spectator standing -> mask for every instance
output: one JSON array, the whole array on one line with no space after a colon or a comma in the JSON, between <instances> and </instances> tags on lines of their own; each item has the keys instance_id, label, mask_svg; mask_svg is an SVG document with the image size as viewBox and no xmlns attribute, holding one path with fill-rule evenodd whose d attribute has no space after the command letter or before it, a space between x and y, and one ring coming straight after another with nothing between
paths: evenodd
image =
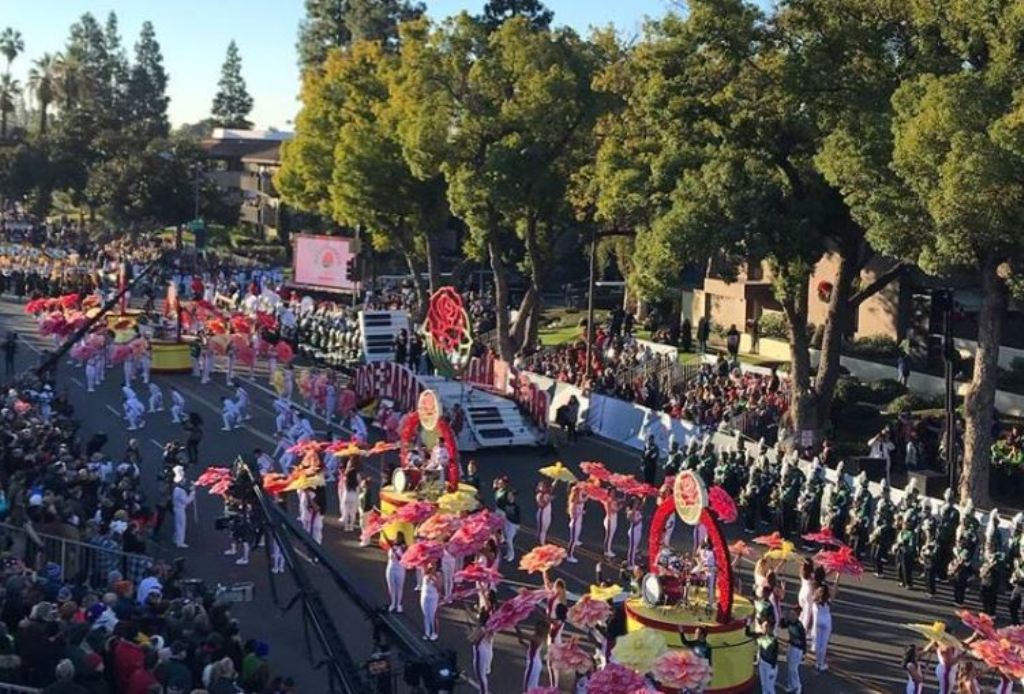
<instances>
[{"instance_id":1,"label":"spectator standing","mask_svg":"<svg viewBox=\"0 0 1024 694\"><path fill-rule=\"evenodd\" d=\"M728 353L730 356L730 361L734 361L738 358L738 354L740 345L740 334L735 324L732 324L726 334L726 345Z\"/></svg>"},{"instance_id":2,"label":"spectator standing","mask_svg":"<svg viewBox=\"0 0 1024 694\"><path fill-rule=\"evenodd\" d=\"M706 353L707 351L710 334L710 324L706 316L702 316L698 323L697 330L698 352L702 355Z\"/></svg>"}]
</instances>

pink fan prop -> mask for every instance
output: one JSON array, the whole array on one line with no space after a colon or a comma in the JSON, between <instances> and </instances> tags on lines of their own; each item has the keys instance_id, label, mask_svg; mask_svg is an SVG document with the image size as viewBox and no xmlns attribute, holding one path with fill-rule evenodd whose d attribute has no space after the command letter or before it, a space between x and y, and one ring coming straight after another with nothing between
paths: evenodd
<instances>
[{"instance_id":1,"label":"pink fan prop","mask_svg":"<svg viewBox=\"0 0 1024 694\"><path fill-rule=\"evenodd\" d=\"M429 502L423 501L417 501L405 505L399 508L392 517L392 520L396 522L402 522L416 525L423 522L432 516L436 511L436 507Z\"/></svg>"},{"instance_id":2,"label":"pink fan prop","mask_svg":"<svg viewBox=\"0 0 1024 694\"><path fill-rule=\"evenodd\" d=\"M804 541L834 547L839 547L843 544L834 534L830 528L824 528L818 532L805 534L801 536Z\"/></svg>"},{"instance_id":3,"label":"pink fan prop","mask_svg":"<svg viewBox=\"0 0 1024 694\"><path fill-rule=\"evenodd\" d=\"M547 590L541 590L525 591L521 592L514 597L501 604L489 618L485 626L485 631L491 633L513 628L524 620L543 602L547 599Z\"/></svg>"},{"instance_id":4,"label":"pink fan prop","mask_svg":"<svg viewBox=\"0 0 1024 694\"><path fill-rule=\"evenodd\" d=\"M594 665L592 656L579 645L575 637L561 643L556 642L549 645L548 652L548 658L553 668L560 670L581 673L590 671Z\"/></svg>"},{"instance_id":5,"label":"pink fan prop","mask_svg":"<svg viewBox=\"0 0 1024 694\"><path fill-rule=\"evenodd\" d=\"M760 545L766 546L772 549L778 549L782 547L783 539L779 532L777 531L767 535L759 536L753 539L753 542Z\"/></svg>"},{"instance_id":6,"label":"pink fan prop","mask_svg":"<svg viewBox=\"0 0 1024 694\"><path fill-rule=\"evenodd\" d=\"M401 557L401 565L407 569L424 569L429 566L436 563L442 556L444 548L440 543L432 540L422 540L412 544Z\"/></svg>"},{"instance_id":7,"label":"pink fan prop","mask_svg":"<svg viewBox=\"0 0 1024 694\"><path fill-rule=\"evenodd\" d=\"M230 480L231 474L231 469L224 467L208 467L195 481L195 485L200 487L205 486L212 486L226 478Z\"/></svg>"},{"instance_id":8,"label":"pink fan prop","mask_svg":"<svg viewBox=\"0 0 1024 694\"><path fill-rule=\"evenodd\" d=\"M735 502L729 493L719 486L713 486L708 491L708 502L711 509L722 523L733 523L738 517L738 511Z\"/></svg>"},{"instance_id":9,"label":"pink fan prop","mask_svg":"<svg viewBox=\"0 0 1024 694\"><path fill-rule=\"evenodd\" d=\"M495 584L503 580L502 574L497 570L480 564L474 563L462 570L458 571L455 575L456 582L466 582Z\"/></svg>"},{"instance_id":10,"label":"pink fan prop","mask_svg":"<svg viewBox=\"0 0 1024 694\"><path fill-rule=\"evenodd\" d=\"M849 546L842 545L835 550L823 550L818 552L814 559L827 573L835 573L841 576L845 575L859 578L863 573L863 567L857 559L853 551Z\"/></svg>"},{"instance_id":11,"label":"pink fan prop","mask_svg":"<svg viewBox=\"0 0 1024 694\"><path fill-rule=\"evenodd\" d=\"M581 462L580 467L581 471L593 480L600 482L610 482L612 475L601 462Z\"/></svg>"},{"instance_id":12,"label":"pink fan prop","mask_svg":"<svg viewBox=\"0 0 1024 694\"><path fill-rule=\"evenodd\" d=\"M959 616L963 624L986 639L998 638L993 618L985 613L980 613L974 614L967 610L960 610L955 613Z\"/></svg>"},{"instance_id":13,"label":"pink fan prop","mask_svg":"<svg viewBox=\"0 0 1024 694\"><path fill-rule=\"evenodd\" d=\"M594 599L588 595L584 596L568 610L568 621L575 626L582 629L588 629L606 623L612 614L612 607L606 602Z\"/></svg>"},{"instance_id":14,"label":"pink fan prop","mask_svg":"<svg viewBox=\"0 0 1024 694\"><path fill-rule=\"evenodd\" d=\"M596 502L603 503L607 502L610 498L610 492L597 484L589 482L582 482L577 485L583 492L587 500L592 500Z\"/></svg>"},{"instance_id":15,"label":"pink fan prop","mask_svg":"<svg viewBox=\"0 0 1024 694\"><path fill-rule=\"evenodd\" d=\"M462 521L456 516L452 514L435 513L416 528L416 535L423 538L434 540L444 540L448 538L461 527Z\"/></svg>"},{"instance_id":16,"label":"pink fan prop","mask_svg":"<svg viewBox=\"0 0 1024 694\"><path fill-rule=\"evenodd\" d=\"M657 658L654 663L651 673L660 684L671 689L682 691L699 692L704 690L711 681L712 673L710 665L707 660L698 656L691 649L671 649Z\"/></svg>"},{"instance_id":17,"label":"pink fan prop","mask_svg":"<svg viewBox=\"0 0 1024 694\"><path fill-rule=\"evenodd\" d=\"M646 690L646 681L641 675L631 669L616 663L610 663L607 667L591 676L586 689L587 694L635 694Z\"/></svg>"},{"instance_id":18,"label":"pink fan prop","mask_svg":"<svg viewBox=\"0 0 1024 694\"><path fill-rule=\"evenodd\" d=\"M520 561L519 568L528 573L543 573L559 565L565 560L567 553L565 549L555 545L550 544L546 544L534 548L522 557Z\"/></svg>"},{"instance_id":19,"label":"pink fan prop","mask_svg":"<svg viewBox=\"0 0 1024 694\"><path fill-rule=\"evenodd\" d=\"M366 543L375 535L381 532L385 526L389 524L392 519L383 517L378 511L373 510L367 515L364 528L361 533L361 540Z\"/></svg>"}]
</instances>

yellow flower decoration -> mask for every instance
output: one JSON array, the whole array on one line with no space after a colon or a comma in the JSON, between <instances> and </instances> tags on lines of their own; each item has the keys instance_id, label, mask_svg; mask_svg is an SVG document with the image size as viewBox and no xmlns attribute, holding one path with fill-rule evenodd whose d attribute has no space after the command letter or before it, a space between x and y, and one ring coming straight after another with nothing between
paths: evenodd
<instances>
[{"instance_id":1,"label":"yellow flower decoration","mask_svg":"<svg viewBox=\"0 0 1024 694\"><path fill-rule=\"evenodd\" d=\"M765 558L787 561L800 559L800 555L796 553L794 544L790 541L783 541L781 547L770 550L764 554Z\"/></svg>"},{"instance_id":2,"label":"yellow flower decoration","mask_svg":"<svg viewBox=\"0 0 1024 694\"><path fill-rule=\"evenodd\" d=\"M663 636L656 631L647 628L643 628L618 638L612 652L612 660L641 673L646 673L650 671L656 659L667 651L668 647Z\"/></svg>"},{"instance_id":3,"label":"yellow flower decoration","mask_svg":"<svg viewBox=\"0 0 1024 694\"><path fill-rule=\"evenodd\" d=\"M440 496L437 500L438 507L440 512L450 514L458 514L475 510L480 505L475 496L471 493L460 491L459 492L447 493Z\"/></svg>"},{"instance_id":4,"label":"yellow flower decoration","mask_svg":"<svg viewBox=\"0 0 1024 694\"><path fill-rule=\"evenodd\" d=\"M600 586L591 584L589 594L592 599L604 602L605 601L611 600L620 595L623 591L622 587L618 585Z\"/></svg>"}]
</instances>

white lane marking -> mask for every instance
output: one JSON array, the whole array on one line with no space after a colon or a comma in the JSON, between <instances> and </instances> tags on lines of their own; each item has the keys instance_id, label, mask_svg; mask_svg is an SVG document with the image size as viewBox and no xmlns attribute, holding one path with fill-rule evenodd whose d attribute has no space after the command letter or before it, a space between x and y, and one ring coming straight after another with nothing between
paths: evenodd
<instances>
[{"instance_id":1,"label":"white lane marking","mask_svg":"<svg viewBox=\"0 0 1024 694\"><path fill-rule=\"evenodd\" d=\"M150 441L153 445L162 450L163 448L163 444L162 444L156 440L151 438Z\"/></svg>"},{"instance_id":2,"label":"white lane marking","mask_svg":"<svg viewBox=\"0 0 1024 694\"><path fill-rule=\"evenodd\" d=\"M119 419L123 419L121 413L117 411L114 407L109 404L105 404L106 409L107 409L114 415Z\"/></svg>"},{"instance_id":3,"label":"white lane marking","mask_svg":"<svg viewBox=\"0 0 1024 694\"><path fill-rule=\"evenodd\" d=\"M75 377L71 377L71 381L81 388L82 387L84 387L84 385L79 379Z\"/></svg>"}]
</instances>

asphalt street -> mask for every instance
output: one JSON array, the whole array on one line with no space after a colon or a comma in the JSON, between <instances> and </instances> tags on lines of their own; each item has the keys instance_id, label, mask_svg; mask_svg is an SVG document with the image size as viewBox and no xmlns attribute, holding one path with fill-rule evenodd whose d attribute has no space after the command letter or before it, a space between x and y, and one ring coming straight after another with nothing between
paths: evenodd
<instances>
[{"instance_id":1,"label":"asphalt street","mask_svg":"<svg viewBox=\"0 0 1024 694\"><path fill-rule=\"evenodd\" d=\"M921 590L911 591L898 587L891 565L884 580L866 572L862 580L841 582L833 609L834 630L829 650L830 672L818 675L808 660L803 669L804 692L901 692L905 678L900 666L901 650L916 638L902 623L942 621L957 622L948 584L933 601ZM189 573L212 583L254 582L254 601L236 606L244 635L269 642L272 671L294 677L302 692L327 692L326 675L313 667L320 658L314 642L312 663L307 654L307 631L298 608L284 609L297 592L289 576L270 576L264 550L255 551L249 566L235 566L234 558L222 555L229 539L212 525L223 509L220 500L199 489L197 496L198 522L192 522L188 532L189 549L180 552L171 547L168 536L154 552L164 557L185 556ZM241 429L228 433L220 431L220 397L232 394L221 373L208 386L187 375L154 376L166 395L172 383L186 396L186 409L198 412L207 423L198 470L189 471L192 478L208 465L228 465L239 453L250 453L255 447L274 449L274 415L265 373L257 370L255 382L241 374L252 399L252 419ZM577 443L561 445L555 455L532 449L505 449L476 452L486 498L495 475L506 474L518 491L524 522L517 538L517 556L535 545L533 495L539 468L558 459L577 470L580 461L599 460L615 472L638 472L639 454L595 438L582 438ZM153 490L164 443L184 436L167 412L148 416L144 430L128 433L120 415L120 373L111 372L100 390L92 394L85 392L83 372L77 367L62 363L58 378L59 388L67 388L85 437L102 430L110 437L106 450L117 455L132 435L142 442L147 486ZM337 523L337 503L332 489L323 545L351 572L358 589L374 603L385 605L384 554L377 548L358 548L358 536L344 533ZM362 662L371 653L369 622L341 593L321 568L309 563L306 567L355 660ZM602 514L595 506L587 509L579 564L560 566L555 573L565 579L571 592L584 592L592 581L600 552ZM499 694L519 693L525 652L513 635L501 635L496 641L490 689ZM51 345L36 333L33 319L23 313L22 304L0 299L0 331L17 330L24 338L18 366L25 369L36 363L38 350ZM468 612L457 606L441 610L440 646L456 650L462 670L471 673ZM406 593L404 617L413 633L421 633L421 615L410 575ZM565 544L567 528L564 493L555 501L550 539ZM502 570L507 578L528 583L537 583L507 563ZM795 603L798 580L790 570L786 603ZM625 523L620 520L617 547L619 557L625 554ZM1001 623L1007 619L1005 593L1000 599ZM785 664L780 662L779 689L785 687ZM743 567L743 585L750 586L749 563ZM731 540L743 535L735 524L728 529ZM927 689L935 687L933 668L929 665ZM463 692L478 689L469 674ZM969 595L971 609L978 609L976 590ZM323 420L312 420L321 432L327 428ZM675 532L676 541L683 542L689 533Z\"/></svg>"}]
</instances>

